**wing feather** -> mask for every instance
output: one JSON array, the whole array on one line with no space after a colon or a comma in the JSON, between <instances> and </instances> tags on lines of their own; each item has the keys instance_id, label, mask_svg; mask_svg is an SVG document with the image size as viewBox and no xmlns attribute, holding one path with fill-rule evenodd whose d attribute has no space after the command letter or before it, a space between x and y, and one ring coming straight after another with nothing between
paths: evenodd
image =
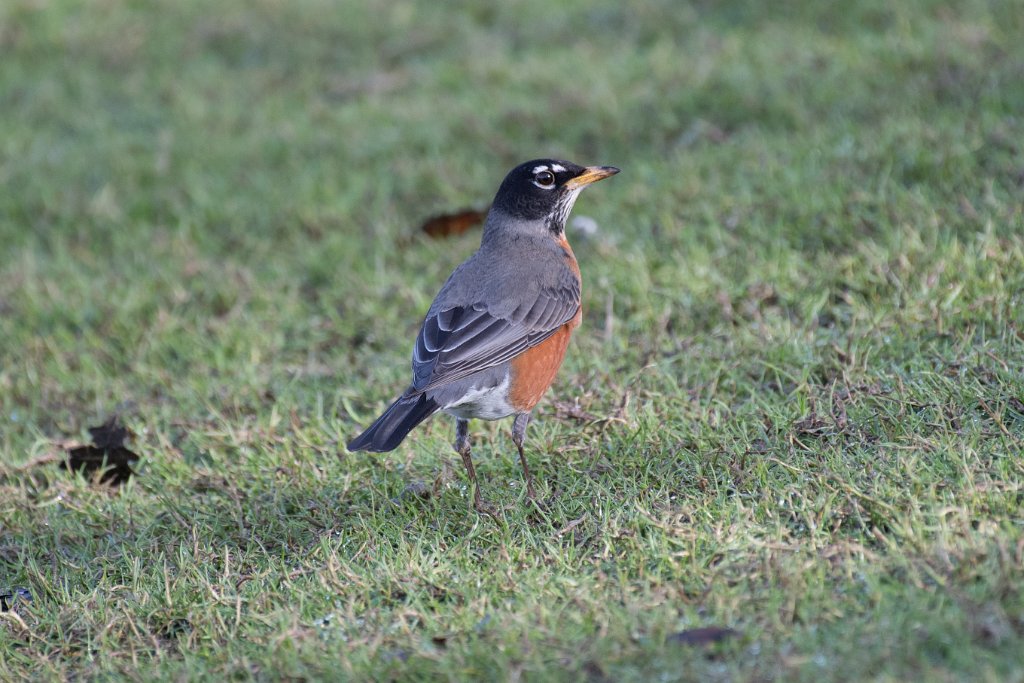
<instances>
[{"instance_id":1,"label":"wing feather","mask_svg":"<svg viewBox=\"0 0 1024 683\"><path fill-rule=\"evenodd\" d=\"M575 317L580 308L580 290L578 281L565 286L541 290L532 304L518 307L505 317L492 314L484 303L476 302L461 306L452 306L430 312L424 322L416 341L412 361L414 377L413 388L422 391L456 380L508 361L529 348L542 342Z\"/></svg>"}]
</instances>

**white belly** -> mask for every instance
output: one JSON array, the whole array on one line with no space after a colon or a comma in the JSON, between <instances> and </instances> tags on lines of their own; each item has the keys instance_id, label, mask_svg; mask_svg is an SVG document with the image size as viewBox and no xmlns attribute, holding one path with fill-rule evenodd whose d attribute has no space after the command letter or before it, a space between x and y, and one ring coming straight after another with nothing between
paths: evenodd
<instances>
[{"instance_id":1,"label":"white belly","mask_svg":"<svg viewBox=\"0 0 1024 683\"><path fill-rule=\"evenodd\" d=\"M449 414L462 419L478 418L489 420L501 419L516 413L515 409L508 403L507 398L509 386L509 376L507 375L498 386L481 388L473 387L462 397L453 402L443 406L442 410Z\"/></svg>"}]
</instances>

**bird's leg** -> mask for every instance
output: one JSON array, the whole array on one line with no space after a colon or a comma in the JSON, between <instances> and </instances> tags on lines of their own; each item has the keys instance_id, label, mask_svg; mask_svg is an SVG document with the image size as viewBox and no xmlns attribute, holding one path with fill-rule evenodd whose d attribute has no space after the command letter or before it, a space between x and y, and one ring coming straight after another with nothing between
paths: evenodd
<instances>
[{"instance_id":1,"label":"bird's leg","mask_svg":"<svg viewBox=\"0 0 1024 683\"><path fill-rule=\"evenodd\" d=\"M532 476L529 470L524 451L523 443L525 438L526 429L531 417L531 413L518 413L513 421L512 434L513 441L517 448L525 478L527 495L530 500L535 500L536 496L533 485Z\"/></svg>"},{"instance_id":2,"label":"bird's leg","mask_svg":"<svg viewBox=\"0 0 1024 683\"><path fill-rule=\"evenodd\" d=\"M493 508L482 499L479 485L472 460L468 427L469 423L467 419L456 418L456 435L454 447L461 457L474 490L474 508L479 512L495 516Z\"/></svg>"}]
</instances>

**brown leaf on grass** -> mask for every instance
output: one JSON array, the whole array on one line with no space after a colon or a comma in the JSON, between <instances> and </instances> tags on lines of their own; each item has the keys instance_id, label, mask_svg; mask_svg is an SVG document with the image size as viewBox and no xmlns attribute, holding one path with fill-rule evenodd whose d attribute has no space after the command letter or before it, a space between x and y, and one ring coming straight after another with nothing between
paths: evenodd
<instances>
[{"instance_id":1,"label":"brown leaf on grass","mask_svg":"<svg viewBox=\"0 0 1024 683\"><path fill-rule=\"evenodd\" d=\"M179 617L171 619L156 629L156 635L162 641L172 641L177 639L182 636L186 636L193 631L193 625L187 618Z\"/></svg>"},{"instance_id":2,"label":"brown leaf on grass","mask_svg":"<svg viewBox=\"0 0 1024 683\"><path fill-rule=\"evenodd\" d=\"M6 612L14 610L19 602L26 604L32 603L33 599L31 593L28 589L21 587L14 587L8 591L0 592L0 612Z\"/></svg>"},{"instance_id":3,"label":"brown leaf on grass","mask_svg":"<svg viewBox=\"0 0 1024 683\"><path fill-rule=\"evenodd\" d=\"M556 418L562 420L567 418L582 422L591 422L597 420L596 416L585 410L577 402L561 401L555 401L554 403Z\"/></svg>"},{"instance_id":4,"label":"brown leaf on grass","mask_svg":"<svg viewBox=\"0 0 1024 683\"><path fill-rule=\"evenodd\" d=\"M1013 397L1009 397L1009 407L1016 412L1024 416L1024 402L1021 398Z\"/></svg>"},{"instance_id":5,"label":"brown leaf on grass","mask_svg":"<svg viewBox=\"0 0 1024 683\"><path fill-rule=\"evenodd\" d=\"M139 460L139 456L124 446L124 441L131 436L130 429L121 425L117 415L108 419L102 426L88 428L94 444L67 448L67 457L58 465L63 469L80 471L87 475L102 470L100 481L114 486L124 484L134 473L130 466Z\"/></svg>"},{"instance_id":6,"label":"brown leaf on grass","mask_svg":"<svg viewBox=\"0 0 1024 683\"><path fill-rule=\"evenodd\" d=\"M460 235L482 223L486 216L487 210L465 209L452 213L436 215L426 220L421 227L421 231L436 239Z\"/></svg>"},{"instance_id":7,"label":"brown leaf on grass","mask_svg":"<svg viewBox=\"0 0 1024 683\"><path fill-rule=\"evenodd\" d=\"M793 428L795 434L803 436L819 436L828 432L831 425L825 420L816 414L812 412L809 416L794 423Z\"/></svg>"},{"instance_id":8,"label":"brown leaf on grass","mask_svg":"<svg viewBox=\"0 0 1024 683\"><path fill-rule=\"evenodd\" d=\"M712 626L685 630L671 635L667 639L669 643L692 646L705 646L717 643L727 639L737 637L741 635L738 631L728 628Z\"/></svg>"},{"instance_id":9,"label":"brown leaf on grass","mask_svg":"<svg viewBox=\"0 0 1024 683\"><path fill-rule=\"evenodd\" d=\"M442 650L447 648L448 641L458 634L452 633L436 635L430 639L434 646Z\"/></svg>"}]
</instances>

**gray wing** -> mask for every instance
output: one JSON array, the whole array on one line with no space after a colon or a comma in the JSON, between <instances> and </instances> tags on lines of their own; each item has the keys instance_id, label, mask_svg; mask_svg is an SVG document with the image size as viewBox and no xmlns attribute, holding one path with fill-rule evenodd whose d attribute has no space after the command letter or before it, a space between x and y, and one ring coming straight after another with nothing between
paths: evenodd
<instances>
[{"instance_id":1,"label":"gray wing","mask_svg":"<svg viewBox=\"0 0 1024 683\"><path fill-rule=\"evenodd\" d=\"M542 342L575 317L580 307L580 282L567 282L558 287L541 289L533 302L525 304L505 315L494 315L481 302L431 309L418 335L413 353L413 390L423 391L467 376L508 361L527 349Z\"/></svg>"}]
</instances>

